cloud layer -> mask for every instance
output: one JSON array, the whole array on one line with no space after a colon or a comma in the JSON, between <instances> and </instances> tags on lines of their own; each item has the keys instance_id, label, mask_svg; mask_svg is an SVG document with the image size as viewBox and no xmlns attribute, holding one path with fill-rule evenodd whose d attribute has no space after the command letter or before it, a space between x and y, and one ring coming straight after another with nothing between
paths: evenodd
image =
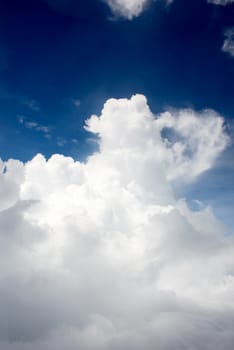
<instances>
[{"instance_id":1,"label":"cloud layer","mask_svg":"<svg viewBox=\"0 0 234 350\"><path fill-rule=\"evenodd\" d=\"M233 261L234 247L233 237L225 235L225 228L214 216L210 208L202 208L193 212L184 201L174 194L174 185L196 180L197 176L209 169L229 142L223 126L223 119L213 111L196 112L192 110L169 111L156 116L151 113L144 96L137 95L129 99L111 99L106 102L100 116L93 116L86 122L86 129L98 136L100 149L83 163L62 155L54 155L48 160L39 154L25 164L15 160L1 162L0 189L0 306L0 348L6 350L91 350L101 349L160 350L217 349L232 350L234 341L234 265Z\"/></svg>"}]
</instances>

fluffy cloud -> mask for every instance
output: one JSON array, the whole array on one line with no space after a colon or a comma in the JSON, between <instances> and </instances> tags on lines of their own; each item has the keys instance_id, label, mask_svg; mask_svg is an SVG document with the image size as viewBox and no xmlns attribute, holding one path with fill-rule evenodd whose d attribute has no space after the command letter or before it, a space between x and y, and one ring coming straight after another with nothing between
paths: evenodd
<instances>
[{"instance_id":1,"label":"fluffy cloud","mask_svg":"<svg viewBox=\"0 0 234 350\"><path fill-rule=\"evenodd\" d=\"M0 306L0 348L6 350L73 350L78 348L85 350L109 349L151 350L156 348L160 350L217 349L232 350L234 340L234 265L233 261L234 247L233 237L226 235L224 227L214 216L210 208L193 211L174 192L174 184L195 181L198 175L209 169L228 143L221 117L211 110L198 113L192 110L170 111L154 116L151 112L143 95L135 95L131 99L107 100L100 116L93 116L86 122L86 129L98 136L100 149L83 163L62 155L53 155L48 161L40 154L25 164L18 161L1 162L0 189Z\"/></svg>"},{"instance_id":2,"label":"fluffy cloud","mask_svg":"<svg viewBox=\"0 0 234 350\"><path fill-rule=\"evenodd\" d=\"M106 2L109 6L114 14L118 16L126 18L130 20L140 15L143 11L145 7L151 0L105 0Z\"/></svg>"},{"instance_id":3,"label":"fluffy cloud","mask_svg":"<svg viewBox=\"0 0 234 350\"><path fill-rule=\"evenodd\" d=\"M222 49L223 51L227 53L231 56L234 57L234 27L226 30L225 34L225 38L224 43Z\"/></svg>"}]
</instances>

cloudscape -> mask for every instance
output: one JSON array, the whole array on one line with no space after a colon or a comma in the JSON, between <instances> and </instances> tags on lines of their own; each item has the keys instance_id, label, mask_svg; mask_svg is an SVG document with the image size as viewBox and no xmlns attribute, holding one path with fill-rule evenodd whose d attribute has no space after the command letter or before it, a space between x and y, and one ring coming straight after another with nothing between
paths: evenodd
<instances>
[{"instance_id":1,"label":"cloudscape","mask_svg":"<svg viewBox=\"0 0 234 350\"><path fill-rule=\"evenodd\" d=\"M0 350L221 350L234 350L234 284L233 177L234 173L233 152L234 113L233 104L233 41L234 11L232 1L194 0L154 1L133 0L77 1L36 0L34 4L23 0L20 5L13 1L0 5L3 33L0 39L0 57L2 64L0 75L0 149ZM202 13L199 24L193 14Z\"/></svg>"}]
</instances>

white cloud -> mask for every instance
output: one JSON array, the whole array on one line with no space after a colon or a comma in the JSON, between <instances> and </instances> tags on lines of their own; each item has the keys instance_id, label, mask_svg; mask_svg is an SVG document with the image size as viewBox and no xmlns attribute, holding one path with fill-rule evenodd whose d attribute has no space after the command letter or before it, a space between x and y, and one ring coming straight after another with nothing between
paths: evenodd
<instances>
[{"instance_id":1,"label":"white cloud","mask_svg":"<svg viewBox=\"0 0 234 350\"><path fill-rule=\"evenodd\" d=\"M197 176L211 167L228 142L223 126L223 119L211 110L197 113L192 110L171 111L155 116L151 113L144 96L137 95L129 99L111 99L106 102L100 117L94 115L86 122L86 128L99 136L100 150L92 155L83 163L62 155L53 155L48 161L40 154L25 164L18 161L1 162L0 189L0 306L0 348L6 350L94 350L101 349L160 350L217 349L232 350L234 338L234 264L233 260L234 248L233 236L226 236L224 227L214 216L211 209L204 207L194 213L174 192L175 181L181 184L196 180Z\"/></svg>"},{"instance_id":2,"label":"white cloud","mask_svg":"<svg viewBox=\"0 0 234 350\"><path fill-rule=\"evenodd\" d=\"M105 0L106 2L109 6L114 14L118 16L126 18L130 20L138 16L142 13L146 6L151 0Z\"/></svg>"},{"instance_id":3,"label":"white cloud","mask_svg":"<svg viewBox=\"0 0 234 350\"><path fill-rule=\"evenodd\" d=\"M104 0L109 6L112 12L115 16L124 18L130 20L142 14L142 13L147 7L150 4L154 1L159 1L157 0ZM171 4L174 0L163 0L163 2L167 5Z\"/></svg>"},{"instance_id":4,"label":"white cloud","mask_svg":"<svg viewBox=\"0 0 234 350\"><path fill-rule=\"evenodd\" d=\"M234 57L234 27L232 28L228 28L225 33L225 38L224 43L222 49L223 51L227 53L231 56Z\"/></svg>"},{"instance_id":5,"label":"white cloud","mask_svg":"<svg viewBox=\"0 0 234 350\"><path fill-rule=\"evenodd\" d=\"M234 0L208 0L208 3L211 3L217 5L224 5L222 6L228 5L234 2Z\"/></svg>"}]
</instances>

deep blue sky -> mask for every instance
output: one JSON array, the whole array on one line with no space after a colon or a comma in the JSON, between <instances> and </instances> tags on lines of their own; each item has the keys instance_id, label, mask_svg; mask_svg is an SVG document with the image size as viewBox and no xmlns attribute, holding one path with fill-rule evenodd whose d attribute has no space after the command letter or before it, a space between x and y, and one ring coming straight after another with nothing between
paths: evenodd
<instances>
[{"instance_id":1,"label":"deep blue sky","mask_svg":"<svg viewBox=\"0 0 234 350\"><path fill-rule=\"evenodd\" d=\"M225 28L234 25L234 6L218 6L207 4L206 0L176 0L168 9L163 2L155 2L139 17L131 21L123 20L110 21L110 9L100 0L9 0L0 2L0 142L1 156L5 159L12 157L24 160L30 159L36 152L41 152L48 156L52 153L61 152L75 156L82 157L91 151L92 144L85 142L86 134L82 129L83 122L92 113L99 113L104 102L109 97L128 97L137 92L145 94L153 111L158 112L169 106L178 107L192 106L197 109L209 107L218 111L228 118L233 118L234 114L233 92L234 88L234 60L221 51ZM41 132L27 128L18 122L20 116L24 116L25 123L33 121L51 128L51 139L46 139ZM57 138L68 140L63 147L57 145ZM80 106L74 106L73 99L80 100ZM71 142L71 139L77 139L80 143ZM29 107L33 100L34 108Z\"/></svg>"}]
</instances>

